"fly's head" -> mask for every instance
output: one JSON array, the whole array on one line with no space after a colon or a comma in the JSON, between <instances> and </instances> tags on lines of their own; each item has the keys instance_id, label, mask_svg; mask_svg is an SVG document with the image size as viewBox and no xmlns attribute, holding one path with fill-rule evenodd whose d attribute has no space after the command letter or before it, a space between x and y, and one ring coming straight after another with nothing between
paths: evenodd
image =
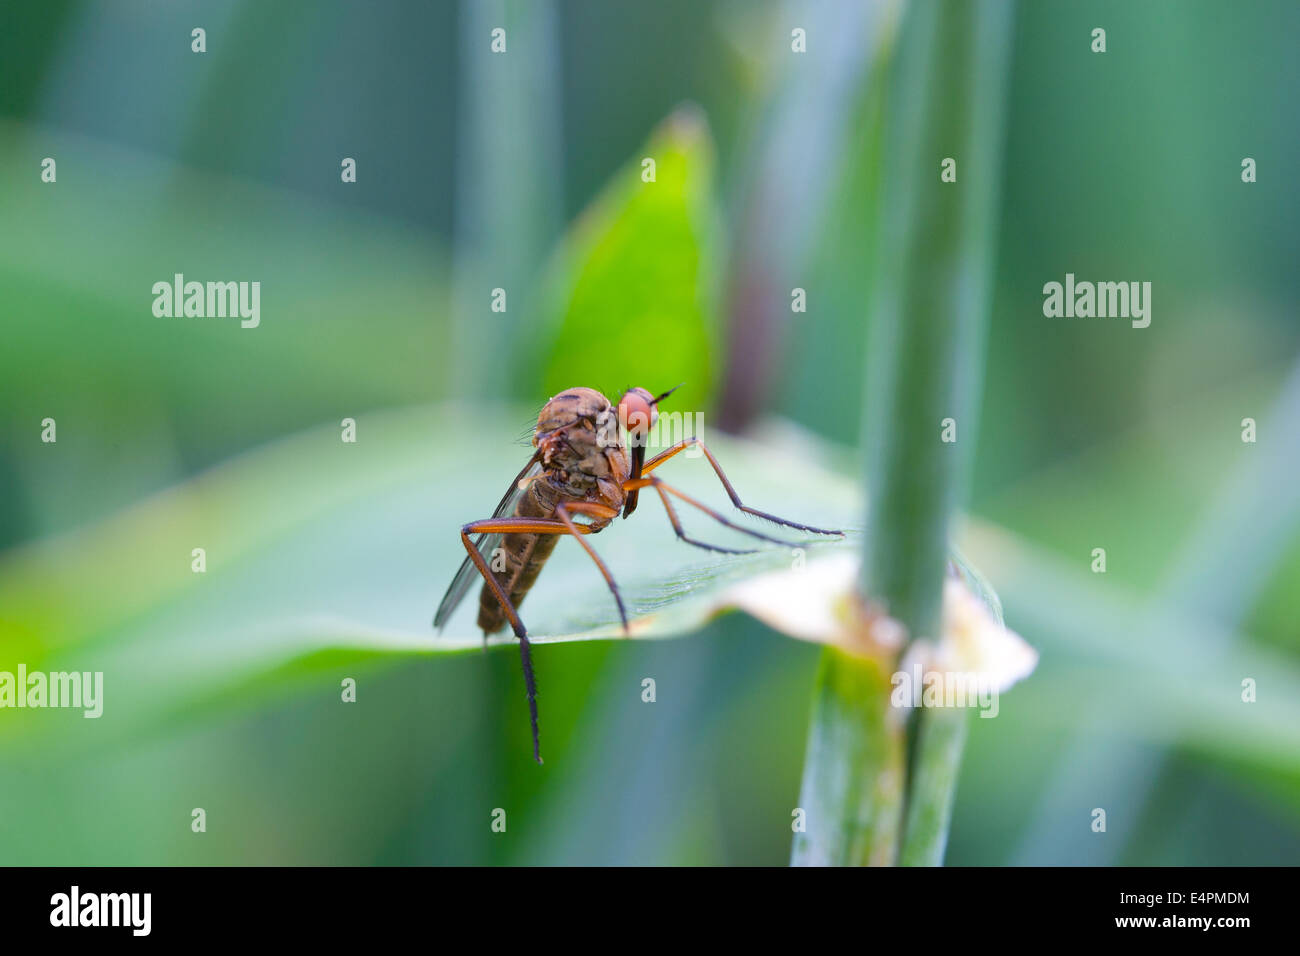
<instances>
[{"instance_id":1,"label":"fly's head","mask_svg":"<svg viewBox=\"0 0 1300 956\"><path fill-rule=\"evenodd\" d=\"M658 403L673 393L680 385L656 396L646 389L638 387L629 389L620 397L617 409L618 420L631 447L629 466L629 476L633 481L641 478L650 432L658 420ZM624 502L623 517L628 518L637 506L638 491L634 489L629 492Z\"/></svg>"}]
</instances>

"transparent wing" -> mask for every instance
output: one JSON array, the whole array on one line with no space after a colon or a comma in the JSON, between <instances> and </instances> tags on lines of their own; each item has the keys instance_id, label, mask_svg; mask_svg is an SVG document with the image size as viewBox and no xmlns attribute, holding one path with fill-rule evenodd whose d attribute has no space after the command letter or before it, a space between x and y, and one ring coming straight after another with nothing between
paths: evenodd
<instances>
[{"instance_id":1,"label":"transparent wing","mask_svg":"<svg viewBox=\"0 0 1300 956\"><path fill-rule=\"evenodd\" d=\"M472 586L482 581L482 576L468 555L459 568L438 608L433 621L433 626L440 630L459 605ZM512 515L519 500L524 492L519 483L541 471L540 453L535 453L513 481L493 513L493 518ZM483 533L476 536L473 542L477 550L490 564L494 550L500 545L503 535L499 533Z\"/></svg>"}]
</instances>

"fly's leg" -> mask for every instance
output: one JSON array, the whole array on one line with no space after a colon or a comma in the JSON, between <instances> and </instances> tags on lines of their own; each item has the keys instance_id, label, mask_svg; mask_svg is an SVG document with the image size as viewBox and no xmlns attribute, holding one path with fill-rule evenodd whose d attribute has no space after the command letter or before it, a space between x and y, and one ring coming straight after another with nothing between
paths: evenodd
<instances>
[{"instance_id":1,"label":"fly's leg","mask_svg":"<svg viewBox=\"0 0 1300 956\"><path fill-rule=\"evenodd\" d=\"M555 510L556 516L586 551L598 568L605 580L616 602L625 636L631 634L624 604L616 582L607 567L583 535L590 533L587 529L574 523L570 513L586 514L609 519L617 516L617 511L599 503L578 501L558 503Z\"/></svg>"},{"instance_id":2,"label":"fly's leg","mask_svg":"<svg viewBox=\"0 0 1300 956\"><path fill-rule=\"evenodd\" d=\"M536 683L531 657L530 645L525 627L510 599L469 536L484 531L531 530L516 527L525 519L488 519L465 525L461 531L461 540L472 562L490 588L510 623L513 631L520 643L521 662L525 680L535 761L541 765L539 738L538 713L536 701ZM497 526L507 523L511 528ZM538 519L527 519L530 524Z\"/></svg>"},{"instance_id":3,"label":"fly's leg","mask_svg":"<svg viewBox=\"0 0 1300 956\"><path fill-rule=\"evenodd\" d=\"M678 538L686 542L706 549L727 553L753 553L753 550L739 550L725 548L704 543L687 537L684 533L668 495L673 495L705 513L726 527L758 539L787 547L799 547L799 543L776 538L732 522L720 513L653 475L637 480L625 482L624 488L653 486L661 498Z\"/></svg>"},{"instance_id":4,"label":"fly's leg","mask_svg":"<svg viewBox=\"0 0 1300 956\"><path fill-rule=\"evenodd\" d=\"M568 534L574 536L599 569L616 601L625 634L630 629L621 595L610 571L584 537L592 532L588 526L575 524L571 514L586 514L607 519L617 516L617 511L599 503L579 501L558 503L555 510L556 518L498 518L481 520L464 526L461 533L462 540L475 565L487 581L511 624L516 636L525 637L524 627L507 595L487 566L486 562L470 540L469 534L485 533Z\"/></svg>"},{"instance_id":5,"label":"fly's leg","mask_svg":"<svg viewBox=\"0 0 1300 956\"><path fill-rule=\"evenodd\" d=\"M744 512L778 524L815 534L843 536L843 531L818 528L790 521L745 505L728 479L720 465L706 445L697 438L692 437L679 442L647 461L642 468L642 474L647 475L661 464L693 445L697 445L705 455L724 487L734 506ZM679 492L673 492L683 497Z\"/></svg>"},{"instance_id":6,"label":"fly's leg","mask_svg":"<svg viewBox=\"0 0 1300 956\"><path fill-rule=\"evenodd\" d=\"M595 561L615 595L626 632L627 622L621 599L613 580L604 564L585 541L584 536L590 532L588 528L576 525L560 505L556 514L562 514L561 519L527 518L492 518L469 523L461 528L461 540L472 562L489 587L505 614L520 644L521 660L526 686L535 759L539 764L543 762L540 756L536 686L527 631L513 604L469 536L482 533L572 534ZM568 508L612 516L612 510L599 505L575 508L589 503L571 503Z\"/></svg>"},{"instance_id":7,"label":"fly's leg","mask_svg":"<svg viewBox=\"0 0 1300 956\"><path fill-rule=\"evenodd\" d=\"M656 479L651 479L678 539L684 542L704 549L722 553L737 554L744 554L755 553L756 549L733 549L709 544L690 537L686 535L675 510L660 480Z\"/></svg>"}]
</instances>

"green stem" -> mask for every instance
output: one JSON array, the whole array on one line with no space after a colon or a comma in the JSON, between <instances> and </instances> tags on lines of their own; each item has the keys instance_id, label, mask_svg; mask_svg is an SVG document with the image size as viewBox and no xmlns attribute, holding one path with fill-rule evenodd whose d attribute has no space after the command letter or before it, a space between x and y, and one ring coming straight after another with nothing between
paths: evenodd
<instances>
[{"instance_id":1,"label":"green stem","mask_svg":"<svg viewBox=\"0 0 1300 956\"><path fill-rule=\"evenodd\" d=\"M817 683L800 804L806 829L795 834L791 865L886 865L893 864L901 825L904 772L904 737L899 713L889 708L889 668L880 662L851 656L832 647L823 651Z\"/></svg>"},{"instance_id":2,"label":"green stem","mask_svg":"<svg viewBox=\"0 0 1300 956\"><path fill-rule=\"evenodd\" d=\"M992 223L1000 159L1002 86L1006 71L1011 5L1000 0L952 3L916 0L909 5L899 38L886 125L885 193L872 304L866 413L868 520L860 585L863 595L905 627L909 640L941 638L943 581L949 552L949 522L962 493L974 437L987 309ZM965 711L918 711L909 722L910 747L899 725L905 712L891 709L889 677L872 664L826 651L818 681L802 798L809 813L810 836L795 843L794 862L941 864L966 731ZM835 820L813 839L814 810ZM955 182L941 179L942 163L955 159ZM911 754L901 792L897 784L903 752Z\"/></svg>"},{"instance_id":3,"label":"green stem","mask_svg":"<svg viewBox=\"0 0 1300 956\"><path fill-rule=\"evenodd\" d=\"M942 866L969 716L964 709L932 709L920 713L913 729L917 736L915 759L911 776L905 829L898 862L905 866Z\"/></svg>"},{"instance_id":4,"label":"green stem","mask_svg":"<svg viewBox=\"0 0 1300 956\"><path fill-rule=\"evenodd\" d=\"M867 418L876 442L870 461L875 496L869 503L872 527L862 575L863 590L905 625L910 639L941 639L943 576L949 550L949 521L963 491L972 448L988 308L992 227L1002 132L1000 109L1008 57L1011 6L998 0L952 4L929 1L912 4L900 44L900 72L893 130L903 187L885 225L899 238L894 259L880 274L898 284L881 290L873 333L872 391ZM967 725L965 711L918 710L911 722L912 751L900 862L907 866L942 864ZM956 182L942 182L938 166L949 157L956 161Z\"/></svg>"},{"instance_id":5,"label":"green stem","mask_svg":"<svg viewBox=\"0 0 1300 956\"><path fill-rule=\"evenodd\" d=\"M869 428L870 522L862 579L863 591L905 626L910 639L941 640L943 576L949 550L949 523L961 496L973 446L988 306L992 227L1002 132L1000 110L1008 56L1010 5L999 0L954 4L923 0L910 6L900 42L900 72L889 133L900 187L896 201L887 207L886 230L899 241L885 252L873 329L867 423ZM965 711L918 710L911 722L911 759L900 862L905 865L941 865L967 727ZM940 163L954 159L956 182L942 181Z\"/></svg>"}]
</instances>

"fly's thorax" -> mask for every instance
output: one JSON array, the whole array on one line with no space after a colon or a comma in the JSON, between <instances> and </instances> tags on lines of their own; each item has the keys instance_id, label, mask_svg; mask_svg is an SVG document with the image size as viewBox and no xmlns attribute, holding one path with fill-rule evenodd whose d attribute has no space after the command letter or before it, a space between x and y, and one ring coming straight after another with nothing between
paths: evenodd
<instances>
[{"instance_id":1,"label":"fly's thorax","mask_svg":"<svg viewBox=\"0 0 1300 956\"><path fill-rule=\"evenodd\" d=\"M586 497L602 480L620 483L629 475L628 457L619 435L617 415L610 402L598 391L588 388L571 388L560 393L550 400L542 410L534 436L534 443L541 451L541 462L551 482L566 494Z\"/></svg>"}]
</instances>

